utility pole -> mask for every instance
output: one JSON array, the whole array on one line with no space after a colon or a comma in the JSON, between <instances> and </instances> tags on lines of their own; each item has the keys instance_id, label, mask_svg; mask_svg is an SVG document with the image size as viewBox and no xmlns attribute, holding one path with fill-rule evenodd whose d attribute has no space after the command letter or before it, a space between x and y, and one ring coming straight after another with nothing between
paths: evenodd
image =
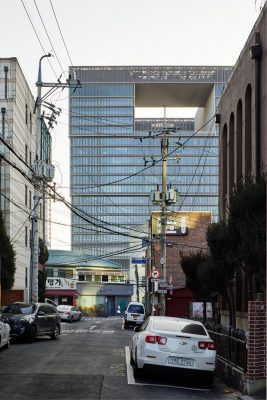
<instances>
[{"instance_id":1,"label":"utility pole","mask_svg":"<svg viewBox=\"0 0 267 400\"><path fill-rule=\"evenodd\" d=\"M167 167L168 151L169 141L168 136L170 132L167 127L166 118L166 106L164 106L164 128L162 132L161 143L162 176L162 189L160 193L158 189L151 192L151 199L154 205L155 204L161 205L160 222L161 233L160 234L160 280L154 279L153 285L152 302L154 302L154 295L157 291L159 295L159 314L165 317L166 311L166 301L165 297L167 281L166 264L166 238L167 216L167 206L170 204L175 204L177 200L177 194L176 190L171 188L167 189ZM151 235L153 237L153 231Z\"/></svg>"},{"instance_id":2,"label":"utility pole","mask_svg":"<svg viewBox=\"0 0 267 400\"><path fill-rule=\"evenodd\" d=\"M40 192L41 188L41 181L39 173L40 171L39 167L42 161L41 136L42 123L41 122L41 92L42 84L41 63L43 59L47 57L51 57L50 52L49 54L42 56L39 61L38 78L36 83L37 89L36 110L35 108L36 116L36 151L35 168L36 174L34 177L34 194L33 198L34 202L34 206L32 216L32 263L31 286L31 292L30 296L32 302L38 302L38 278L39 256L39 235L40 205L41 196Z\"/></svg>"},{"instance_id":3,"label":"utility pole","mask_svg":"<svg viewBox=\"0 0 267 400\"><path fill-rule=\"evenodd\" d=\"M35 173L33 178L34 180L34 206L32 214L32 251L31 280L30 290L31 288L30 298L32 302L38 302L38 277L39 255L39 226L41 203L41 199L45 200L43 193L43 182L53 180L54 174L54 166L48 165L46 160L43 160L42 153L43 155L42 142L42 119L45 118L49 119L48 124L51 128L55 119L55 114L59 115L59 112L55 112L55 106L43 100L46 98L58 88L73 88L74 90L82 87L79 81L75 82L71 82L71 77L67 78L65 83L60 81L60 78L56 83L42 82L41 63L44 58L53 56L49 53L43 56L39 59L38 79L36 83L37 89L37 96L35 105L36 121L36 158L34 164L34 169ZM41 115L41 105L43 101L46 105L45 106L54 114L49 118ZM42 87L50 88L43 97L41 91ZM43 233L45 240L45 227Z\"/></svg>"},{"instance_id":4,"label":"utility pole","mask_svg":"<svg viewBox=\"0 0 267 400\"><path fill-rule=\"evenodd\" d=\"M166 236L167 214L167 203L166 199L167 187L167 168L168 146L168 131L166 127L166 106L164 106L164 111L165 127L161 141L162 168L162 181L161 204L161 242L160 265L160 275L163 282L166 282ZM160 293L160 310L159 308L160 315L165 315L166 306L165 297L165 293Z\"/></svg>"}]
</instances>

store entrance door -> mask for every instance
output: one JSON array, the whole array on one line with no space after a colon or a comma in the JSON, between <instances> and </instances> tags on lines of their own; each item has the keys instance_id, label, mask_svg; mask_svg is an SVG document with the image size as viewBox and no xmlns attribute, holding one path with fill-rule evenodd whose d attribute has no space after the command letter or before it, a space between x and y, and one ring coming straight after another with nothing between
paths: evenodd
<instances>
[{"instance_id":1,"label":"store entrance door","mask_svg":"<svg viewBox=\"0 0 267 400\"><path fill-rule=\"evenodd\" d=\"M107 296L107 316L115 316L115 297L113 296Z\"/></svg>"}]
</instances>

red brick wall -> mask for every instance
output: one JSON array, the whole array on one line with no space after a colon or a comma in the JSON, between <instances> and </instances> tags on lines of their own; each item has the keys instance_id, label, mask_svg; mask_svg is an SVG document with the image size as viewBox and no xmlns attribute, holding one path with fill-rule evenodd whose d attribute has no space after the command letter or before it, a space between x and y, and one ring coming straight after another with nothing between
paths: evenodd
<instances>
[{"instance_id":1,"label":"red brick wall","mask_svg":"<svg viewBox=\"0 0 267 400\"><path fill-rule=\"evenodd\" d=\"M248 304L248 326L247 357L247 377L251 380L266 379L266 302L262 301L250 301Z\"/></svg>"},{"instance_id":2,"label":"red brick wall","mask_svg":"<svg viewBox=\"0 0 267 400\"><path fill-rule=\"evenodd\" d=\"M173 287L185 287L185 276L181 267L180 262L180 250L185 254L195 253L203 249L204 252L207 247L206 236L207 228L210 223L210 214L200 213L195 217L193 227L189 227L188 235L184 236L175 236L167 235L166 240L174 245L171 247L167 245L166 254L166 275L167 283L172 283ZM155 246L155 266L159 268L160 266L160 244L157 245L159 246Z\"/></svg>"},{"instance_id":3,"label":"red brick wall","mask_svg":"<svg viewBox=\"0 0 267 400\"><path fill-rule=\"evenodd\" d=\"M22 290L3 290L2 293L2 299L1 304L4 306L17 301L24 301L24 291Z\"/></svg>"}]
</instances>

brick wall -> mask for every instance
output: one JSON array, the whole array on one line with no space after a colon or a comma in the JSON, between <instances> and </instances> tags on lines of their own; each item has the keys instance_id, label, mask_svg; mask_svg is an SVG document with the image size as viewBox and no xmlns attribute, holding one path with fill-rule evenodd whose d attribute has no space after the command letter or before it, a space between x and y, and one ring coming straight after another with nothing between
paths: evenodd
<instances>
[{"instance_id":1,"label":"brick wall","mask_svg":"<svg viewBox=\"0 0 267 400\"><path fill-rule=\"evenodd\" d=\"M2 299L1 304L4 306L17 301L24 301L24 291L22 290L3 290L2 293Z\"/></svg>"},{"instance_id":2,"label":"brick wall","mask_svg":"<svg viewBox=\"0 0 267 400\"><path fill-rule=\"evenodd\" d=\"M266 379L266 302L262 301L250 301L248 304L248 330L247 353L247 379L253 380Z\"/></svg>"},{"instance_id":3,"label":"brick wall","mask_svg":"<svg viewBox=\"0 0 267 400\"><path fill-rule=\"evenodd\" d=\"M181 266L180 250L185 254L195 253L203 249L207 249L206 234L207 228L211 221L210 214L198 212L194 217L194 213L188 214L191 219L191 224L189 228L187 236L176 236L167 235L166 240L172 243L172 247L167 246L166 253L166 281L172 283L174 287L185 287L185 276ZM160 265L160 259L161 255L160 250L160 245L155 246L155 264L158 268Z\"/></svg>"}]
</instances>

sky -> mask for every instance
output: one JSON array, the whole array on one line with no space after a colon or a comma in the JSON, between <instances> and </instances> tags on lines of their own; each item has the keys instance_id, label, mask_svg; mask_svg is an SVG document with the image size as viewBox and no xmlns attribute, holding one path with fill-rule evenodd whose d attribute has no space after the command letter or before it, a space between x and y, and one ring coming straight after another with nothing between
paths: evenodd
<instances>
[{"instance_id":1,"label":"sky","mask_svg":"<svg viewBox=\"0 0 267 400\"><path fill-rule=\"evenodd\" d=\"M90 65L234 65L260 13L264 0L133 0L0 0L1 17L0 32L0 58L16 57L19 62L34 96L37 92L36 86L39 58L46 53L51 53L55 56L42 61L42 78L44 82L55 82L61 74L63 82L70 64L75 66ZM53 147L53 163L56 167L55 183L58 192L69 201L69 150L68 127L68 91L57 92L50 100L63 110L52 133ZM51 248L70 249L70 227L51 223ZM65 206L57 202L52 204L51 221L70 225L70 215ZM167 117L191 116L192 110L173 110L167 109ZM163 110L138 110L136 116L163 116Z\"/></svg>"}]
</instances>

